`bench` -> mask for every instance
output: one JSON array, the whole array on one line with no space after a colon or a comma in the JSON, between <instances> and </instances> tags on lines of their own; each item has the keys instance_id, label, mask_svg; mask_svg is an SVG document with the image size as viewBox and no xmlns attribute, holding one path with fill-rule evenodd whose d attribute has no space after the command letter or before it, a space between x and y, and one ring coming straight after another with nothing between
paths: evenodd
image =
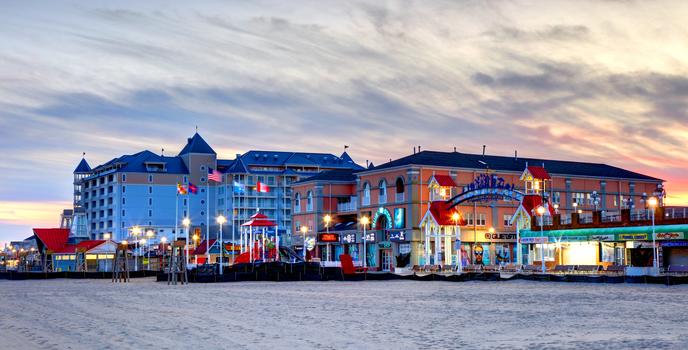
<instances>
[{"instance_id":1,"label":"bench","mask_svg":"<svg viewBox=\"0 0 688 350\"><path fill-rule=\"evenodd\" d=\"M613 274L623 274L625 273L626 265L610 265L605 268L604 273Z\"/></svg>"},{"instance_id":2,"label":"bench","mask_svg":"<svg viewBox=\"0 0 688 350\"><path fill-rule=\"evenodd\" d=\"M504 265L501 270L503 272L511 272L515 273L520 271L521 269L521 265L515 264L506 264L508 265Z\"/></svg>"},{"instance_id":3,"label":"bench","mask_svg":"<svg viewBox=\"0 0 688 350\"><path fill-rule=\"evenodd\" d=\"M541 266L537 265L524 265L521 271L525 273L536 273L541 272Z\"/></svg>"},{"instance_id":4,"label":"bench","mask_svg":"<svg viewBox=\"0 0 688 350\"><path fill-rule=\"evenodd\" d=\"M681 275L688 274L688 265L670 265L665 273L670 274L677 274Z\"/></svg>"},{"instance_id":5,"label":"bench","mask_svg":"<svg viewBox=\"0 0 688 350\"><path fill-rule=\"evenodd\" d=\"M500 270L500 265L487 265L483 266L483 272L499 272Z\"/></svg>"},{"instance_id":6,"label":"bench","mask_svg":"<svg viewBox=\"0 0 688 350\"><path fill-rule=\"evenodd\" d=\"M580 273L586 273L595 274L599 272L601 267L602 266L596 265L579 265L576 267L576 271Z\"/></svg>"},{"instance_id":7,"label":"bench","mask_svg":"<svg viewBox=\"0 0 688 350\"><path fill-rule=\"evenodd\" d=\"M482 270L482 265L478 265L471 264L467 265L463 268L464 273L465 272L481 272Z\"/></svg>"},{"instance_id":8,"label":"bench","mask_svg":"<svg viewBox=\"0 0 688 350\"><path fill-rule=\"evenodd\" d=\"M563 273L563 274L572 273L574 270L575 266L573 265L556 265L553 270L550 270L550 272L558 274Z\"/></svg>"}]
</instances>

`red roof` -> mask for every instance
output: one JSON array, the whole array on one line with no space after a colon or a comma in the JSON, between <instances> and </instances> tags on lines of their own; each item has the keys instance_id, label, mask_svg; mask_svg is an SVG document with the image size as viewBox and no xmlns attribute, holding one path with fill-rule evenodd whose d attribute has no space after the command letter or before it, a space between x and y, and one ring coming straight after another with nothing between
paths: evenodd
<instances>
[{"instance_id":1,"label":"red roof","mask_svg":"<svg viewBox=\"0 0 688 350\"><path fill-rule=\"evenodd\" d=\"M533 177L533 178L541 180L547 180L551 179L551 177L544 167L538 166L528 166L527 170Z\"/></svg>"},{"instance_id":2,"label":"red roof","mask_svg":"<svg viewBox=\"0 0 688 350\"><path fill-rule=\"evenodd\" d=\"M74 254L77 248L83 248L87 251L93 249L107 241L103 240L87 240L77 243L79 244L68 244L60 250L54 252L63 254L68 253Z\"/></svg>"},{"instance_id":3,"label":"red roof","mask_svg":"<svg viewBox=\"0 0 688 350\"><path fill-rule=\"evenodd\" d=\"M206 254L206 240L203 240L199 245L194 251L191 255L202 255ZM216 241L216 239L210 239L208 243L208 246L212 248Z\"/></svg>"},{"instance_id":4,"label":"red roof","mask_svg":"<svg viewBox=\"0 0 688 350\"><path fill-rule=\"evenodd\" d=\"M258 212L258 213L254 214L249 221L242 224L242 226L268 227L277 226L274 222L270 221L268 217L265 215Z\"/></svg>"},{"instance_id":5,"label":"red roof","mask_svg":"<svg viewBox=\"0 0 688 350\"><path fill-rule=\"evenodd\" d=\"M442 226L449 226L456 225L452 217L453 214L458 211L453 210L449 209L449 204L445 201L433 201L429 209L431 214L437 223ZM458 223L460 225L467 225L465 220L462 215Z\"/></svg>"},{"instance_id":6,"label":"red roof","mask_svg":"<svg viewBox=\"0 0 688 350\"><path fill-rule=\"evenodd\" d=\"M536 215L534 209L541 205L543 205L543 201L541 195L525 195L521 203L521 204L527 213L532 216ZM554 215L554 211L552 206L549 206L550 215Z\"/></svg>"},{"instance_id":7,"label":"red roof","mask_svg":"<svg viewBox=\"0 0 688 350\"><path fill-rule=\"evenodd\" d=\"M435 175L433 176L436 182L442 187L455 187L457 186L453 179L450 176L446 175Z\"/></svg>"},{"instance_id":8,"label":"red roof","mask_svg":"<svg viewBox=\"0 0 688 350\"><path fill-rule=\"evenodd\" d=\"M34 228L33 231L36 237L45 245L47 249L55 252L63 249L66 245L70 233L70 229L54 228L47 229L39 228Z\"/></svg>"}]
</instances>

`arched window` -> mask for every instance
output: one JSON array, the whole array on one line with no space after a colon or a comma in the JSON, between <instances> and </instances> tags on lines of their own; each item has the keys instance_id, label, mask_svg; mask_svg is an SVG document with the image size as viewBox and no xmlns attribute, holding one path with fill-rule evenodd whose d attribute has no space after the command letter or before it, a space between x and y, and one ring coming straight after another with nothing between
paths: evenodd
<instances>
[{"instance_id":1,"label":"arched window","mask_svg":"<svg viewBox=\"0 0 688 350\"><path fill-rule=\"evenodd\" d=\"M308 191L307 194L307 207L306 211L313 211L313 198L312 191Z\"/></svg>"},{"instance_id":2,"label":"arched window","mask_svg":"<svg viewBox=\"0 0 688 350\"><path fill-rule=\"evenodd\" d=\"M387 186L386 179L385 181L384 179L380 181L379 186L379 198L378 203L381 204L385 204L387 201Z\"/></svg>"},{"instance_id":3,"label":"arched window","mask_svg":"<svg viewBox=\"0 0 688 350\"><path fill-rule=\"evenodd\" d=\"M366 182L363 186L362 205L370 205L370 184Z\"/></svg>"},{"instance_id":4,"label":"arched window","mask_svg":"<svg viewBox=\"0 0 688 350\"><path fill-rule=\"evenodd\" d=\"M295 195L294 202L294 211L295 213L299 213L301 210L301 204L300 202L301 198L300 193L296 193Z\"/></svg>"},{"instance_id":5,"label":"arched window","mask_svg":"<svg viewBox=\"0 0 688 350\"><path fill-rule=\"evenodd\" d=\"M402 202L405 200L404 195L405 190L403 180L402 178L397 178L395 185L396 191L396 202Z\"/></svg>"}]
</instances>

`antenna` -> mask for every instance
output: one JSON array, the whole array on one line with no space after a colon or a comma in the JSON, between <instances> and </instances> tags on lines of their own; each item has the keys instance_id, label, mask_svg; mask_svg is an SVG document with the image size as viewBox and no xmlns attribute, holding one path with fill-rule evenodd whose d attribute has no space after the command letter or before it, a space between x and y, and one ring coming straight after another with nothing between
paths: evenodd
<instances>
[{"instance_id":1,"label":"antenna","mask_svg":"<svg viewBox=\"0 0 688 350\"><path fill-rule=\"evenodd\" d=\"M196 134L198 131L198 125L195 126Z\"/></svg>"},{"instance_id":2,"label":"antenna","mask_svg":"<svg viewBox=\"0 0 688 350\"><path fill-rule=\"evenodd\" d=\"M162 148L161 151L161 156L164 156L164 148Z\"/></svg>"},{"instance_id":3,"label":"antenna","mask_svg":"<svg viewBox=\"0 0 688 350\"><path fill-rule=\"evenodd\" d=\"M85 158L86 152L83 152L82 155L83 158Z\"/></svg>"},{"instance_id":4,"label":"antenna","mask_svg":"<svg viewBox=\"0 0 688 350\"><path fill-rule=\"evenodd\" d=\"M518 155L517 150L515 150L514 155L514 160L517 161L518 161Z\"/></svg>"}]
</instances>

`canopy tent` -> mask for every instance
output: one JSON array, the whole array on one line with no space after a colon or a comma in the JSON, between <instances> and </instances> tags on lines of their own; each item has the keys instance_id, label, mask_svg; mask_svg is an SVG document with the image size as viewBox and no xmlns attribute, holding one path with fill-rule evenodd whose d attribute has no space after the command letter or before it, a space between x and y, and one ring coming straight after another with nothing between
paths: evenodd
<instances>
[{"instance_id":1,"label":"canopy tent","mask_svg":"<svg viewBox=\"0 0 688 350\"><path fill-rule=\"evenodd\" d=\"M594 228L585 228L565 230L556 230L544 231L544 235L550 240L555 242L565 240L570 240L574 239L579 240L587 239L593 241L605 240L614 241L620 241L629 240L625 237L631 238L633 236L623 236L626 235L646 235L646 239L640 239L642 236L635 236L640 240L651 240L652 226L632 226L628 227ZM678 225L658 225L654 227L654 231L658 234L665 233L681 233L688 234L688 224L680 224ZM540 237L540 231L523 230L521 233L521 238L529 238ZM658 235L658 240L662 237Z\"/></svg>"}]
</instances>

